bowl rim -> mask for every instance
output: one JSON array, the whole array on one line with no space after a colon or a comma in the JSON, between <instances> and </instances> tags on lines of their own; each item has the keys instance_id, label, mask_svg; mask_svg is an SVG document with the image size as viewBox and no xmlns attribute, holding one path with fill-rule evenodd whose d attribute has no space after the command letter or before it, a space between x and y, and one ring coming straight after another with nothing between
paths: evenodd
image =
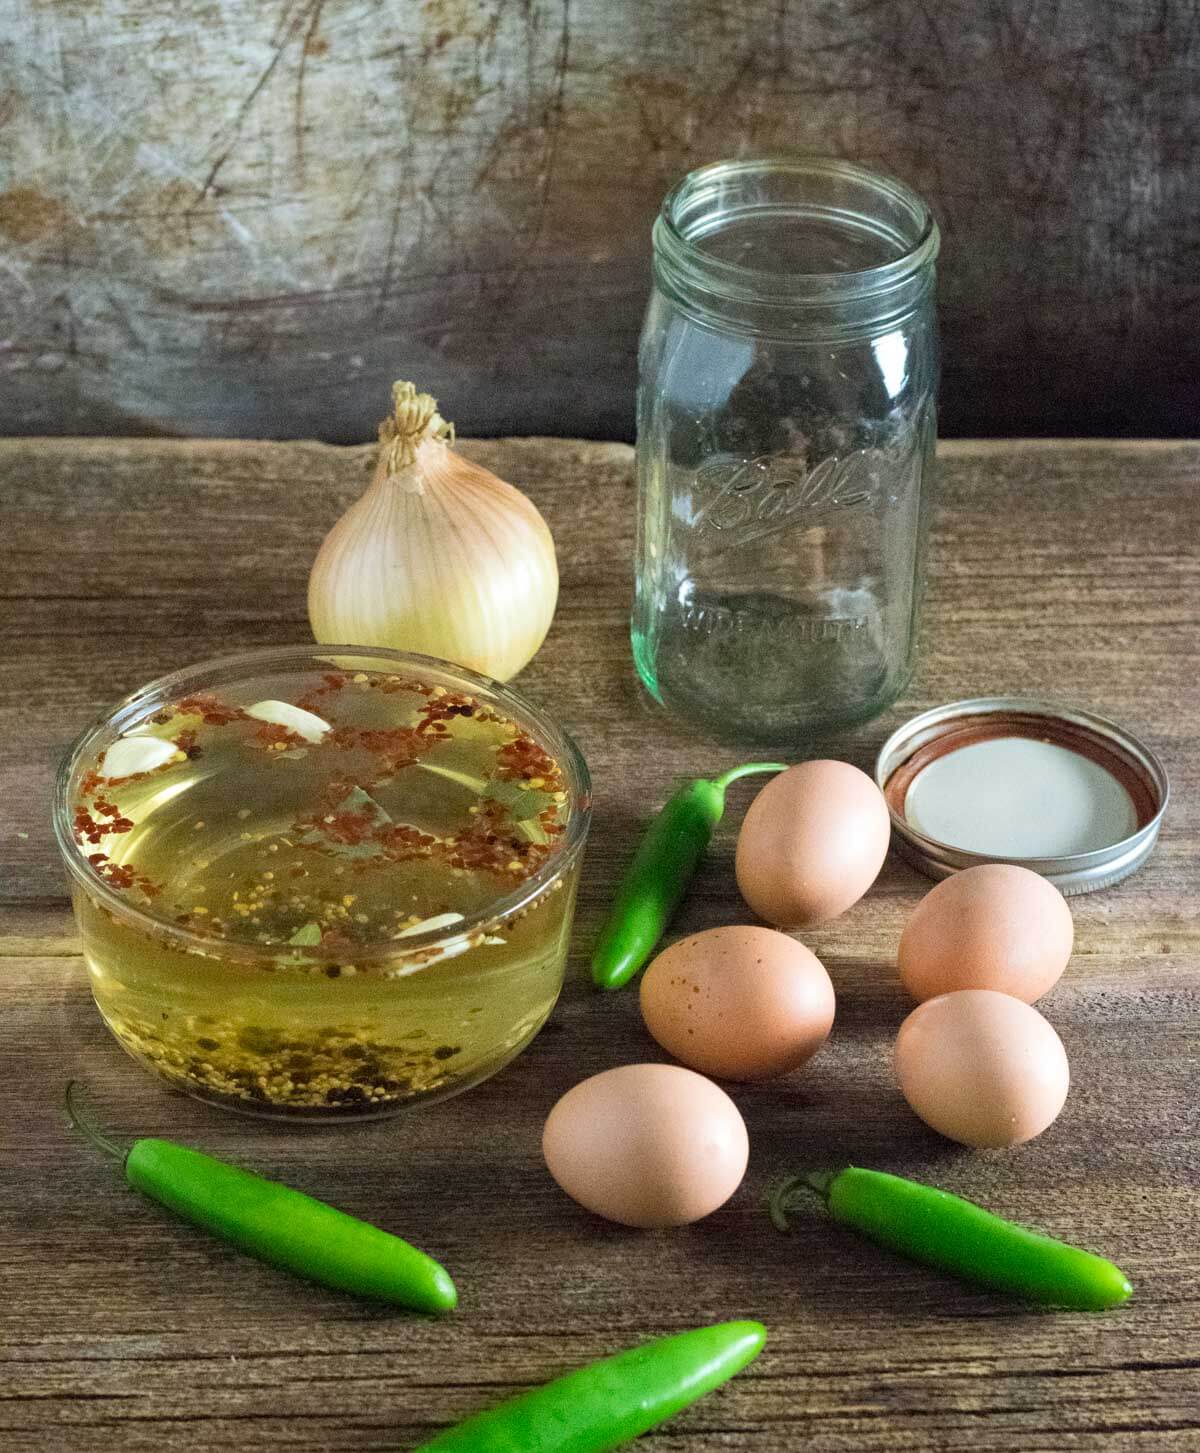
<instances>
[{"instance_id":1,"label":"bowl rim","mask_svg":"<svg viewBox=\"0 0 1200 1453\"><path fill-rule=\"evenodd\" d=\"M210 658L152 679L94 717L67 748L56 772L52 824L61 856L75 883L119 918L190 952L282 972L350 962L360 968L385 959L395 966L394 976L411 974L444 960L448 947L478 939L537 900L572 867L584 846L591 818L591 777L585 758L570 734L548 713L509 685L441 658L378 647L317 643L263 648ZM569 807L566 829L540 868L511 891L501 895L455 924L359 947L352 953L314 946L260 945L213 939L128 901L94 869L73 835L72 790L83 762L95 753L97 742L146 718L166 700L215 677L225 681L258 670L307 662L341 671L334 657L386 664L390 674L436 673L472 693L492 698L549 750L566 775Z\"/></svg>"}]
</instances>

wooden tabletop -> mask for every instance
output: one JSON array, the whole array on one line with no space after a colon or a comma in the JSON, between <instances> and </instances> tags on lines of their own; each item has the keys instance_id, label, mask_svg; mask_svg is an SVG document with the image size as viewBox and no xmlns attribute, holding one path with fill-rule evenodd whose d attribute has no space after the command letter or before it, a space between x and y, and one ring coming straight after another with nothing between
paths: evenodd
<instances>
[{"instance_id":1,"label":"wooden tabletop","mask_svg":"<svg viewBox=\"0 0 1200 1453\"><path fill-rule=\"evenodd\" d=\"M642 817L678 776L714 773L738 754L688 735L645 705L635 684L626 634L635 510L630 449L547 439L473 443L466 451L530 491L557 537L563 586L553 631L519 684L573 729L595 775L596 805L567 988L549 1025L513 1065L470 1094L372 1126L312 1129L260 1124L163 1092L109 1038L92 1007L48 822L51 773L67 742L103 706L156 674L237 648L305 641L304 580L320 537L366 480L371 452L304 444L62 441L0 442L0 539L3 543L0 700L0 1044L0 1446L8 1453L406 1449L472 1409L655 1334L740 1315L762 1318L771 1341L752 1369L645 1441L647 1450L1036 1450L1200 1448L1200 1112L1200 932L1196 872L1200 809L1200 444L972 442L945 445L921 668L905 698L886 717L833 744L805 744L869 766L883 734L912 711L967 695L1042 693L1116 717L1162 754L1174 792L1160 842L1146 868L1118 888L1072 901L1077 947L1064 979L1040 1005L1066 1042L1074 1083L1063 1115L1041 1138L1009 1152L973 1153L940 1139L911 1116L890 1078L890 1044L907 1007L893 968L899 930L928 884L898 861L845 917L806 936L839 990L833 1040L804 1072L732 1092L751 1130L751 1168L737 1197L707 1221L672 1233L635 1233L594 1219L559 1193L540 1162L540 1125L557 1096L582 1077L618 1063L663 1058L642 1028L635 994L596 997L583 976L587 951ZM83 1076L104 1119L119 1135L166 1134L281 1179L407 1236L449 1265L463 1297L455 1315L437 1323L309 1286L243 1257L134 1194L65 1124L59 1100L69 1074ZM1113 1257L1135 1281L1135 1300L1107 1316L1030 1310L893 1258L814 1214L789 1238L771 1229L759 1198L777 1171L850 1160L918 1176ZM746 919L732 880L732 842L753 783L739 785L675 932Z\"/></svg>"}]
</instances>

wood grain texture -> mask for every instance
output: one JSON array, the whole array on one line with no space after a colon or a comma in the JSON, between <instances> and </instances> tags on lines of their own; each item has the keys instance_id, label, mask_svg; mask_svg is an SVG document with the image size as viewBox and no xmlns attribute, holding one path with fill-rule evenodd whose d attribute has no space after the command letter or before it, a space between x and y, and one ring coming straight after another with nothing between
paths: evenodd
<instances>
[{"instance_id":1,"label":"wood grain texture","mask_svg":"<svg viewBox=\"0 0 1200 1453\"><path fill-rule=\"evenodd\" d=\"M102 24L86 4L0 0L0 417L6 433L170 433L368 440L396 375L413 377L442 398L464 432L631 437L635 340L648 287L649 224L666 189L691 167L726 156L799 150L844 156L892 169L928 197L941 221L947 433L1194 434L1200 404L1195 239L1200 228L1199 35L1194 0L934 0L921 4L752 0L398 0L107 0Z\"/></svg>"},{"instance_id":2,"label":"wood grain texture","mask_svg":"<svg viewBox=\"0 0 1200 1453\"><path fill-rule=\"evenodd\" d=\"M0 441L0 654L0 889L4 936L0 938L0 1444L7 1453L235 1453L262 1448L346 1453L409 1447L448 1419L640 1338L726 1316L760 1315L772 1339L753 1369L644 1443L647 1450L1041 1453L1135 1448L1180 1453L1200 1447L1200 1244L1197 1239L1200 944L1196 866L1200 821L1200 444L972 443L945 446L922 664L909 694L888 716L831 746L865 767L895 722L926 705L982 692L1039 691L1105 711L1145 736L1166 761L1175 793L1158 849L1140 874L1112 891L1073 901L1077 949L1063 981L1042 1004L1071 1055L1073 1086L1063 1117L1037 1141L1006 1153L970 1153L937 1138L909 1114L889 1076L889 1046L906 1008L892 965L901 924L928 885L898 861L846 917L808 935L840 991L835 1036L805 1073L732 1092L751 1128L752 1162L743 1190L711 1219L676 1233L635 1233L601 1223L563 1198L540 1165L540 1124L556 1097L579 1078L617 1063L662 1058L641 1027L635 995L594 996L584 981L586 953L642 818L678 775L713 772L736 758L662 720L637 695L626 638L634 503L630 451L622 446L519 439L466 445L468 453L528 489L551 523L561 556L563 599L549 640L520 683L575 730L598 790L568 986L551 1022L525 1054L482 1088L379 1126L305 1129L258 1125L164 1093L119 1052L91 1007L47 822L52 764L76 729L114 698L158 672L225 650L305 639L304 578L318 539L365 482L369 453L300 445ZM82 1075L117 1134L165 1133L281 1178L410 1237L451 1266L463 1293L460 1311L439 1323L361 1305L250 1262L139 1198L65 1126L58 1101L67 1074ZM847 1158L922 1177L1113 1256L1136 1282L1135 1301L1106 1317L1031 1311L900 1262L814 1215L789 1239L769 1228L758 1198L775 1172ZM731 872L735 832L752 785L741 784L674 932L743 919Z\"/></svg>"}]
</instances>

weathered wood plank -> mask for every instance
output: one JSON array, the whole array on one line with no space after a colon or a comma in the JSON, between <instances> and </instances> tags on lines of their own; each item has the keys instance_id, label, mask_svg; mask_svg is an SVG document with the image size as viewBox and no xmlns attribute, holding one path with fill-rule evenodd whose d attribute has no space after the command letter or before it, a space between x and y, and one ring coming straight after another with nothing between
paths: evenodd
<instances>
[{"instance_id":1,"label":"weathered wood plank","mask_svg":"<svg viewBox=\"0 0 1200 1453\"><path fill-rule=\"evenodd\" d=\"M0 611L0 1024L0 1230L0 1442L8 1453L236 1453L256 1447L346 1453L410 1446L444 1420L642 1336L728 1315L761 1315L773 1330L768 1352L744 1377L646 1443L647 1449L1027 1453L1143 1447L1185 1453L1200 1441L1200 1256L1195 1237L1200 1019L1200 929L1195 872L1199 795L1200 445L945 445L923 663L904 702L834 748L864 765L900 715L962 694L1031 689L1106 710L1146 736L1172 772L1174 798L1160 845L1143 871L1115 890L1074 901L1077 953L1044 1009L1068 1045L1074 1085L1064 1115L1043 1137L1010 1153L971 1154L937 1138L912 1118L890 1080L889 1045L906 1007L893 968L898 931L926 884L899 862L849 915L809 935L839 987L839 1024L807 1073L733 1091L752 1132L746 1187L714 1218L675 1234L638 1234L602 1224L567 1202L543 1173L537 1144L545 1111L571 1082L613 1063L660 1057L642 1029L633 995L594 997L583 978L586 953L640 817L677 775L715 770L736 754L689 736L645 707L632 677L627 638L633 499L629 450L567 441L507 440L468 444L468 452L529 489L553 526L562 565L562 604L549 640L520 683L572 725L594 770L597 804L568 988L548 1028L506 1072L466 1096L377 1127L294 1130L240 1120L162 1093L111 1042L89 1001L45 813L53 759L83 720L150 675L221 650L304 639L303 584L316 541L364 481L367 454L308 445L0 441L0 536L9 544ZM464 1298L455 1318L435 1325L309 1288L239 1257L121 1188L119 1174L66 1130L57 1104L67 1075L84 1077L117 1134L168 1133L287 1180L413 1238L453 1267ZM768 1228L758 1196L778 1169L846 1157L924 1177L1115 1256L1136 1280L1137 1299L1112 1317L1030 1312L900 1263L814 1217L788 1239ZM679 922L680 932L742 917L731 868L742 786Z\"/></svg>"},{"instance_id":2,"label":"weathered wood plank","mask_svg":"<svg viewBox=\"0 0 1200 1453\"><path fill-rule=\"evenodd\" d=\"M403 372L442 396L465 433L528 432L629 437L635 342L648 284L649 224L666 189L690 167L726 156L805 150L883 164L930 197L946 232L942 277L948 433L1194 433L1197 401L1196 267L1200 33L1187 0L1089 0L790 5L773 0L503 0L292 0L275 7L244 0L109 0L102 27L88 6L1 0L0 416L5 432L238 434L351 442L371 438L392 378Z\"/></svg>"}]
</instances>

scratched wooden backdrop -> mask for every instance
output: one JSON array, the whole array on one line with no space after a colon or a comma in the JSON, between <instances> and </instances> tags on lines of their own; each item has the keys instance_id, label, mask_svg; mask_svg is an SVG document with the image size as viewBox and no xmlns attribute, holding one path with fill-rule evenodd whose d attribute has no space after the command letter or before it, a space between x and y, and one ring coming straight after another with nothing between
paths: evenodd
<instances>
[{"instance_id":1,"label":"scratched wooden backdrop","mask_svg":"<svg viewBox=\"0 0 1200 1453\"><path fill-rule=\"evenodd\" d=\"M944 228L945 433L1195 434L1200 413L1197 237L1200 233L1200 21L1195 0L820 0L171 0L0 0L0 433L170 433L358 440L371 436L393 375L410 375L440 394L465 433L535 432L629 438L636 334L647 287L648 225L665 188L690 166L728 154L804 149L884 163L930 197Z\"/></svg>"}]
</instances>

